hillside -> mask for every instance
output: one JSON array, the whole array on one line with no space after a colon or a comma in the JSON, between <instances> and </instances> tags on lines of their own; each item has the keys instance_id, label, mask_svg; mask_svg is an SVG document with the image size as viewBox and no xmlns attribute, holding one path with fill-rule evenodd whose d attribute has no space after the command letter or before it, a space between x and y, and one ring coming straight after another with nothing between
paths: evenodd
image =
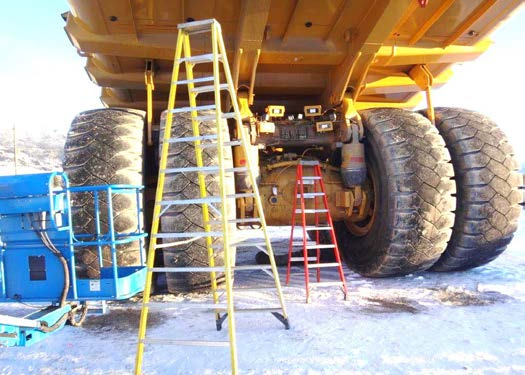
<instances>
[{"instance_id":1,"label":"hillside","mask_svg":"<svg viewBox=\"0 0 525 375\"><path fill-rule=\"evenodd\" d=\"M18 158L16 171L18 174L51 171L61 169L61 161L65 139L65 135L61 132L57 130L51 130L17 129L17 138ZM0 128L0 175L7 175L15 173L15 167L13 147L13 130L10 128Z\"/></svg>"}]
</instances>

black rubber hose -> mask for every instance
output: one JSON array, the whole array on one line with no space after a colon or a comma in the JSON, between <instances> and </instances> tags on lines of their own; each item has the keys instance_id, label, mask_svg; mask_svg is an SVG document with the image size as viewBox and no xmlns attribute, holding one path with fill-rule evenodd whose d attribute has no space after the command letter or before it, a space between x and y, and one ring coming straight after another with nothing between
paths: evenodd
<instances>
[{"instance_id":1,"label":"black rubber hose","mask_svg":"<svg viewBox=\"0 0 525 375\"><path fill-rule=\"evenodd\" d=\"M60 298L60 307L65 306L68 292L70 286L69 269L66 258L63 255L54 245L45 231L45 212L42 212L39 218L40 225L40 229L33 228L43 243L59 260L62 266L64 277L64 283Z\"/></svg>"}]
</instances>

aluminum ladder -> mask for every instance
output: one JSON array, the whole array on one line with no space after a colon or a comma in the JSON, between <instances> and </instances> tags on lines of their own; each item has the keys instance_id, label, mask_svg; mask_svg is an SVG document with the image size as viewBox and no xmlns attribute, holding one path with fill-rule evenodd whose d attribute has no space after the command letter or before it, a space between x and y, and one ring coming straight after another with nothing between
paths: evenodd
<instances>
[{"instance_id":1,"label":"aluminum ladder","mask_svg":"<svg viewBox=\"0 0 525 375\"><path fill-rule=\"evenodd\" d=\"M235 312L270 312L289 330L289 323L282 290L260 198L247 147L248 137L244 132L238 103L228 62L220 25L215 19L178 24L178 33L167 115L160 159L159 173L147 261L148 270L142 305L135 365L135 375L142 372L145 344L165 344L195 346L229 346L232 374L238 374L238 365L236 343ZM183 309L192 308L214 312L217 330L221 329L223 321L228 320L228 341L181 340L168 338L151 338L146 336L149 309L166 303L157 303L150 301L152 276L154 272L209 272L213 299L210 303L169 303L170 307L180 304ZM275 306L268 307L238 308L234 305L233 275L235 271L245 271L262 270L272 276L274 285L271 290L277 294ZM155 250L176 246L189 241L179 241L184 238L205 238L208 260L208 267L154 267ZM159 233L159 224L161 217L170 207L187 204L200 205L202 212L203 232ZM164 188L167 174L192 173L197 175L200 192L197 198L189 200L164 200ZM170 146L190 142L194 143L196 167L178 168L168 168L167 164ZM249 265L235 266L235 247L255 246L265 249L270 259L270 265ZM264 243L244 243L234 239L229 231L228 224L249 223L259 224L264 237ZM248 197L253 197L259 218L229 219L227 200ZM225 183L226 173L246 172L254 189L251 193L227 194ZM171 133L174 114L190 113L191 117L193 137L172 138ZM211 53L191 56L190 35L211 33ZM232 168L225 165L224 149L233 146L241 146L247 156L245 166ZM219 176L220 196L207 196L205 175ZM239 139L228 141L220 128L226 126L224 119L235 119ZM187 85L189 107L175 107L177 85ZM213 63L213 76L194 78L193 71L195 64ZM203 150L210 147L217 148L217 165L203 165ZM215 121L217 135L200 135L200 121ZM215 266L215 254L217 247L213 240L220 237L223 241L221 246L224 251L224 266ZM220 301L217 277L217 272L223 272L225 277L225 303ZM221 112L221 91L227 91L233 111L225 113ZM197 104L199 93L214 93L214 104L201 105ZM185 64L186 78L179 81L180 64ZM221 65L226 82L220 83ZM213 111L212 115L203 115L201 111ZM215 215L215 219L210 217L211 212ZM157 243L160 238L164 243ZM214 230L213 226L221 228Z\"/></svg>"},{"instance_id":2,"label":"aluminum ladder","mask_svg":"<svg viewBox=\"0 0 525 375\"><path fill-rule=\"evenodd\" d=\"M302 262L304 267L306 295L306 302L309 303L310 287L323 287L340 286L346 299L348 293L339 250L331 217L326 193L319 162L315 161L299 160L297 164L292 220L287 267L286 282L288 286L290 279L292 262ZM321 281L321 268L337 268L339 281ZM321 251L329 251L333 251L335 262L321 262ZM303 241L294 241L295 230L299 227L296 223L298 214L300 217L300 227ZM313 231L315 235L315 241L307 241L307 231ZM310 282L310 273L312 269L316 269L316 282ZM302 247L302 256L296 256L293 251L294 247ZM314 225L307 225L307 215L314 215ZM304 166L313 169L313 175L305 175ZM307 208L306 200L313 201L313 208ZM322 236L329 241L321 241L321 232L328 233L329 236ZM305 192L305 185L313 185L310 192ZM319 207L318 198L322 201ZM321 216L325 217L321 223Z\"/></svg>"}]
</instances>

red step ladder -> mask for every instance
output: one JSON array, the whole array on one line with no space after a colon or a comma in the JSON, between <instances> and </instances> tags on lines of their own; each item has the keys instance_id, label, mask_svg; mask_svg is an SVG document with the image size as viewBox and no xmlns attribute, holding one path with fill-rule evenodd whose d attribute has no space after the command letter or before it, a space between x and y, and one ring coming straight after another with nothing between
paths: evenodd
<instances>
[{"instance_id":1,"label":"red step ladder","mask_svg":"<svg viewBox=\"0 0 525 375\"><path fill-rule=\"evenodd\" d=\"M292 262L302 261L304 265L306 296L306 302L309 302L310 287L340 286L344 294L344 299L347 299L347 288L332 220L329 210L328 202L319 162L300 160L297 165L296 182L294 193L295 198L293 203L292 222L288 256L286 284L289 285ZM329 268L336 267L339 275L339 281L329 281L321 282L321 268ZM293 242L296 226L296 221L299 214L302 234L302 242ZM321 251L328 251L333 250L335 262L321 262ZM329 243L320 243L320 234L323 230L329 233ZM315 214L315 226L307 225L307 215ZM302 246L302 256L294 256L293 247ZM307 241L307 231L315 231L315 241ZM316 282L310 282L310 269L316 269ZM313 167L313 175L304 175L304 167ZM307 208L306 199L313 200L313 208ZM305 192L305 185L312 185L311 192ZM318 198L321 198L321 207L319 207ZM315 256L310 252L315 248Z\"/></svg>"}]
</instances>

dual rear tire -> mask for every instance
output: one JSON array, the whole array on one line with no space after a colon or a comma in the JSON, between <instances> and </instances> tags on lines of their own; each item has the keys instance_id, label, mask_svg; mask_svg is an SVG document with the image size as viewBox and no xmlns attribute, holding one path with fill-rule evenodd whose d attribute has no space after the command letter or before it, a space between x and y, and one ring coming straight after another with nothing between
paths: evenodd
<instances>
[{"instance_id":1,"label":"dual rear tire","mask_svg":"<svg viewBox=\"0 0 525 375\"><path fill-rule=\"evenodd\" d=\"M491 120L478 113L462 109L436 108L436 127L420 114L396 109L373 109L362 112L365 134L366 159L370 179L374 187L373 204L374 213L368 222L363 223L360 231L355 231L356 223L336 223L339 246L348 265L362 275L373 277L398 276L429 269L435 271L453 271L464 270L488 263L504 251L516 230L521 207L520 177L512 149L505 136Z\"/></svg>"}]
</instances>

